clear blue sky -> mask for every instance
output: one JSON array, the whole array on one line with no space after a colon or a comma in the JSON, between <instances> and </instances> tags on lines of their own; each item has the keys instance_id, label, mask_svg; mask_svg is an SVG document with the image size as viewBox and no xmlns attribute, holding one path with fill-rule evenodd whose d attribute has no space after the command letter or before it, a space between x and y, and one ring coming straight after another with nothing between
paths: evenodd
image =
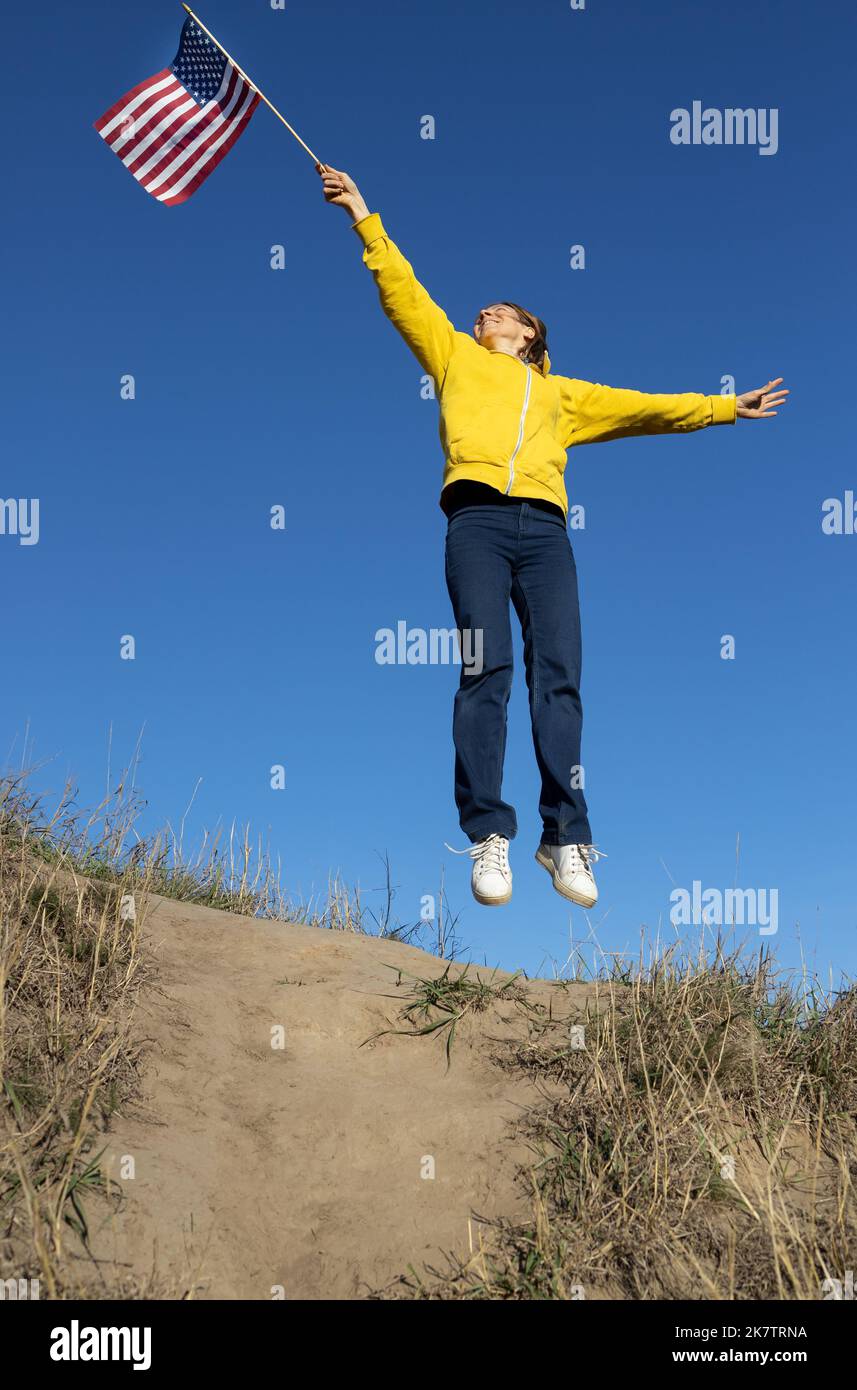
<instances>
[{"instance_id":1,"label":"clear blue sky","mask_svg":"<svg viewBox=\"0 0 857 1390\"><path fill-rule=\"evenodd\" d=\"M777 421L572 450L567 477L572 500L586 507L586 530L573 533L583 604L586 786L596 842L608 852L592 924L605 951L634 950L641 928L668 922L672 886L731 887L740 833L739 886L779 892L779 954L793 964L802 948L821 970L855 970L857 913L854 605L857 535L823 535L822 502L857 488L853 420L855 194L853 180L855 9L849 2L589 0L583 12L563 3L335 3L199 0L201 16L325 161L350 171L433 295L464 330L484 303L510 297L544 317L556 372L640 390L718 392L727 373L745 390L781 373L794 394ZM571 915L532 858L538 840L537 787L519 648L504 790L519 810L512 906L489 912L469 899L468 858L452 859L442 843L462 844L452 796L451 706L458 668L376 664L374 633L383 626L448 627L436 405L420 399L420 368L383 315L346 213L323 204L312 162L266 109L191 202L168 210L144 193L97 137L91 123L125 91L172 61L184 13L174 1L54 3L7 14L7 104L21 113L7 160L6 254L12 327L4 352L6 450L0 497L40 498L40 543L0 536L6 633L0 733L18 760L27 721L47 787L74 775L89 802L104 788L108 726L113 724L114 767L129 756L145 722L141 783L152 824L179 816L202 777L189 829L235 817L269 831L295 894L323 890L331 869L371 891L383 881L378 853L390 853L402 918L415 919L443 864L461 935L477 959L537 971L566 956ZM779 150L672 145L669 112L699 99L707 106L779 109ZM586 246L587 270L569 269L569 246ZM122 374L135 374L137 400L119 400ZM284 764L286 790L269 790L269 767ZM285 532L270 531L269 507L285 506ZM124 633L136 636L137 660L119 660ZM287 269L270 270L270 247L282 243ZM720 659L721 635L735 636L736 660ZM423 115L435 116L436 139L419 138ZM587 938L588 923L574 911L574 938Z\"/></svg>"}]
</instances>

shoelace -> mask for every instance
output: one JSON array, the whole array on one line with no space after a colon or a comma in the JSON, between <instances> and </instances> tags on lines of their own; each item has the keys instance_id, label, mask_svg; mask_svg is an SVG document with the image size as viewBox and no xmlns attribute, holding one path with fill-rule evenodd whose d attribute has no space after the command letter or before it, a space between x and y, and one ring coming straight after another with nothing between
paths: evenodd
<instances>
[{"instance_id":1,"label":"shoelace","mask_svg":"<svg viewBox=\"0 0 857 1390\"><path fill-rule=\"evenodd\" d=\"M484 840L462 850L457 850L445 843L446 847L451 853L459 855L467 854L475 860L480 861L478 865L480 872L494 871L505 872L508 867L508 859L507 842L505 838L496 833L491 835Z\"/></svg>"},{"instance_id":2,"label":"shoelace","mask_svg":"<svg viewBox=\"0 0 857 1390\"><path fill-rule=\"evenodd\" d=\"M592 867L599 859L608 857L605 853L593 845L575 845L569 847L576 855L581 864L582 869L592 877Z\"/></svg>"}]
</instances>

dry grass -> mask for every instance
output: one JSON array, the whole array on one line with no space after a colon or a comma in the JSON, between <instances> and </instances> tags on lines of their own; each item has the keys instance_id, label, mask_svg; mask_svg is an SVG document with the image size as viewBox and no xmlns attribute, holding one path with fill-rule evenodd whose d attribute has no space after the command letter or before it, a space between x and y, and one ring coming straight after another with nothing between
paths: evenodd
<instances>
[{"instance_id":1,"label":"dry grass","mask_svg":"<svg viewBox=\"0 0 857 1390\"><path fill-rule=\"evenodd\" d=\"M122 900L129 886L120 876L113 882L92 881L79 872L73 855L52 841L59 822L43 824L21 784L12 782L0 787L0 1188L0 1258L5 1278L38 1279L42 1293L54 1298L80 1288L94 1272L88 1261L89 1210L93 1197L105 1193L99 1164L98 1136L109 1125L110 1115L135 1089L138 1049L129 1036L134 1000L142 977L138 923Z\"/></svg>"},{"instance_id":2,"label":"dry grass","mask_svg":"<svg viewBox=\"0 0 857 1390\"><path fill-rule=\"evenodd\" d=\"M528 1040L497 1053L498 1064L529 1071L542 1096L520 1125L534 1158L519 1177L530 1195L531 1219L524 1224L479 1225L475 1250L466 1259L401 1280L387 1297L490 1299L818 1299L825 1279L842 1277L857 1261L857 991L852 987L828 997L811 984L780 979L764 956L749 966L718 948L712 958L680 962L670 954L622 979L599 981L588 1015L570 1021L583 1027L583 1047L556 1018L558 1009L531 1008Z\"/></svg>"}]
</instances>

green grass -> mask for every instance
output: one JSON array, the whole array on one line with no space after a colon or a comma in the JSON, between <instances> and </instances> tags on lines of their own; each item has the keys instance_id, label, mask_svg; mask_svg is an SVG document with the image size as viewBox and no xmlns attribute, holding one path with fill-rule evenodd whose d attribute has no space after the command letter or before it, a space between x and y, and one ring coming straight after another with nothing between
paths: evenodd
<instances>
[{"instance_id":1,"label":"green grass","mask_svg":"<svg viewBox=\"0 0 857 1390\"><path fill-rule=\"evenodd\" d=\"M409 980L408 1003L403 1005L400 1015L404 1026L398 1029L384 1029L365 1040L362 1046L390 1033L416 1036L443 1035L448 1066L451 1060L452 1049L458 1025L467 1015L482 1013L492 1005L504 1000L522 1003L526 997L519 984L520 972L497 984L498 971L494 971L487 981L470 974L470 966L466 965L453 975L449 963L440 976L427 978L411 975L397 967L390 966L397 974L397 986Z\"/></svg>"}]
</instances>

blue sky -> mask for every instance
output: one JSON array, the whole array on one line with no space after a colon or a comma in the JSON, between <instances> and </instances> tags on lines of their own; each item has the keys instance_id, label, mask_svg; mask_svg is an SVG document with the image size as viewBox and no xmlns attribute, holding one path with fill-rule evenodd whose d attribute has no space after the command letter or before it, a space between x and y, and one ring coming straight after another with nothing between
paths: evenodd
<instances>
[{"instance_id":1,"label":"blue sky","mask_svg":"<svg viewBox=\"0 0 857 1390\"><path fill-rule=\"evenodd\" d=\"M458 668L377 665L374 634L382 627L451 627L444 577L437 406L420 398L420 369L383 315L346 213L324 204L311 160L264 107L221 167L185 206L166 209L144 193L94 133L92 122L128 89L173 61L184 11L170 0L132 6L86 1L15 9L5 20L9 50L29 57L6 71L11 109L27 110L15 132L13 184L4 219L12 331L5 344L6 446L0 497L40 499L39 544L0 534L8 638L0 704L2 746L19 762L26 727L48 788L74 776L86 802L102 793L111 724L114 768L129 757L145 724L140 773L150 825L179 818L201 777L187 832L233 817L268 832L295 894L319 892L336 869L374 901L390 854L400 917L414 921L445 863L450 900L474 958L544 972L594 930L604 951L636 950L641 927L668 937L672 886L725 889L737 885L778 894L778 955L837 973L857 966L854 598L857 536L822 533L822 503L857 489L853 442L854 188L846 161L853 125L854 6L844 3L589 0L581 12L564 3L331 3L200 0L199 15L324 160L351 173L428 288L461 329L491 300L518 300L545 318L556 372L638 390L718 392L729 374L742 391L782 374L794 394L777 420L684 437L625 440L571 452L566 482L587 523L572 535L580 575L584 640L584 767L595 840L606 851L596 912L571 914L535 863L538 791L518 643L504 794L518 807L514 902L499 912L479 908L469 897L467 858L453 859L443 841L462 846L452 795L451 705ZM779 111L779 150L670 143L670 112L693 104ZM121 635L135 635L136 660L120 661ZM586 270L568 267L573 244L586 247ZM124 373L135 375L136 400L119 399ZM285 789L269 789L271 765L285 766ZM285 270L270 269L271 246L285 246ZM722 635L735 636L735 660L720 659ZM285 507L285 530L269 529L273 505ZM435 117L435 140L419 138L424 115Z\"/></svg>"}]
</instances>

